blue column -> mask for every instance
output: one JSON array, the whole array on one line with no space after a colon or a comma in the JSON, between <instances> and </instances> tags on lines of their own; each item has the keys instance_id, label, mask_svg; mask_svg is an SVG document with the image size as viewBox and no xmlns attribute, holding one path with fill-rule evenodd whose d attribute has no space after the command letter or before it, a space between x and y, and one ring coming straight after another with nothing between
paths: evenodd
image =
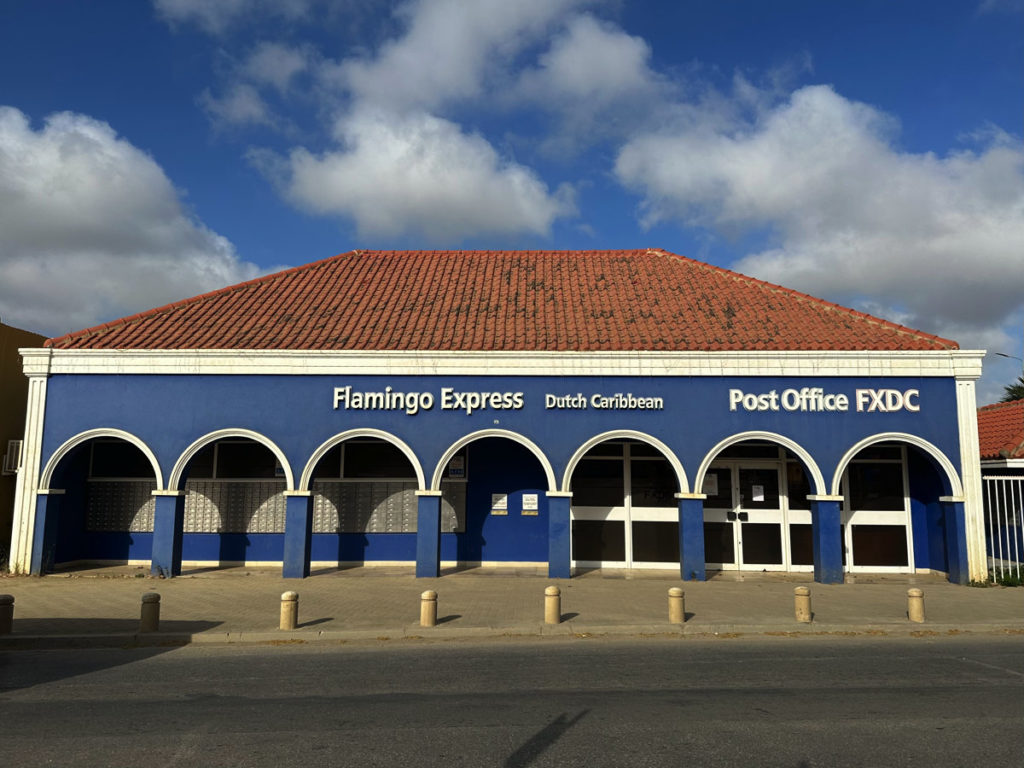
<instances>
[{"instance_id":1,"label":"blue column","mask_svg":"<svg viewBox=\"0 0 1024 768\"><path fill-rule=\"evenodd\" d=\"M967 584L969 580L969 571L967 563L967 548L964 503L944 496L940 501L943 505L946 553L948 572L948 581L957 584Z\"/></svg>"},{"instance_id":2,"label":"blue column","mask_svg":"<svg viewBox=\"0 0 1024 768\"><path fill-rule=\"evenodd\" d=\"M703 509L704 494L677 494L679 525L680 574L683 580L693 580L706 581L706 576Z\"/></svg>"},{"instance_id":3,"label":"blue column","mask_svg":"<svg viewBox=\"0 0 1024 768\"><path fill-rule=\"evenodd\" d=\"M843 497L825 496L810 496L811 508L814 573L814 580L819 583L828 584L841 584L844 580L842 564L842 540L840 524L840 504Z\"/></svg>"},{"instance_id":4,"label":"blue column","mask_svg":"<svg viewBox=\"0 0 1024 768\"><path fill-rule=\"evenodd\" d=\"M60 515L60 509L64 491L52 489L45 493L38 493L36 497L36 508L30 573L37 576L51 571L54 565L57 536L57 528Z\"/></svg>"},{"instance_id":5,"label":"blue column","mask_svg":"<svg viewBox=\"0 0 1024 768\"><path fill-rule=\"evenodd\" d=\"M571 578L571 493L556 493L548 492L549 539L549 578L566 579Z\"/></svg>"},{"instance_id":6,"label":"blue column","mask_svg":"<svg viewBox=\"0 0 1024 768\"><path fill-rule=\"evenodd\" d=\"M151 575L158 576L173 577L181 574L185 492L154 492L155 504L153 538L153 548L151 560Z\"/></svg>"},{"instance_id":7,"label":"blue column","mask_svg":"<svg viewBox=\"0 0 1024 768\"><path fill-rule=\"evenodd\" d=\"M416 578L435 578L440 576L440 530L441 492L419 491L417 495L418 499L416 551Z\"/></svg>"},{"instance_id":8,"label":"blue column","mask_svg":"<svg viewBox=\"0 0 1024 768\"><path fill-rule=\"evenodd\" d=\"M286 492L286 503L285 535L282 574L283 578L304 578L310 575L311 543L313 515L313 498L311 492Z\"/></svg>"}]
</instances>

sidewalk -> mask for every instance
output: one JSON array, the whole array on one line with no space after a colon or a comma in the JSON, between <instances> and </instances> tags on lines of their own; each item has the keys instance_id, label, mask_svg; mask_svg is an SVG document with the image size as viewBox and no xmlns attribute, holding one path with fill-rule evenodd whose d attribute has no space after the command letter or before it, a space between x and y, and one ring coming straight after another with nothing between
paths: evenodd
<instances>
[{"instance_id":1,"label":"sidewalk","mask_svg":"<svg viewBox=\"0 0 1024 768\"><path fill-rule=\"evenodd\" d=\"M939 575L857 577L857 583L816 585L807 574L720 574L705 582L681 582L674 571L592 571L562 582L549 579L542 570L489 568L448 571L439 579L416 579L409 568L366 567L317 571L306 580L283 580L278 568L235 568L188 571L176 579L152 579L144 567L97 568L39 577L0 576L0 593L15 596L13 632L0 637L0 649L213 643L370 642L407 638L438 639L473 639L533 636L674 635L700 637L751 635L937 635L967 632L1024 634L1024 588L974 588L951 585ZM138 634L141 596L149 591L161 594L161 631L151 634ZM278 630L281 592L299 592L299 629L289 632ZM543 624L543 589L553 583L562 589L562 624ZM424 629L418 625L420 594L427 589L438 591L438 627ZM803 625L795 621L793 589L801 585L811 587L814 622ZM687 620L682 626L668 623L667 590L675 585L684 588ZM907 588L916 586L924 590L927 621L923 625L907 621Z\"/></svg>"}]
</instances>

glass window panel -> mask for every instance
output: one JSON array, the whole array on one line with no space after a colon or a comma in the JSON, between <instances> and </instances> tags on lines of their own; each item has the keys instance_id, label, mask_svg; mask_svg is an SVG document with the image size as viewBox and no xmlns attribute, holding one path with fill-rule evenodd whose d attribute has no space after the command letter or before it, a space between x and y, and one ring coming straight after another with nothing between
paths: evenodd
<instances>
[{"instance_id":1,"label":"glass window panel","mask_svg":"<svg viewBox=\"0 0 1024 768\"><path fill-rule=\"evenodd\" d=\"M251 441L245 442L222 442L217 445L217 479L234 478L272 478L276 476L276 458L272 452L262 444Z\"/></svg>"},{"instance_id":2,"label":"glass window panel","mask_svg":"<svg viewBox=\"0 0 1024 768\"><path fill-rule=\"evenodd\" d=\"M735 555L732 523L704 522L705 550L705 563L715 563L730 564L735 562Z\"/></svg>"},{"instance_id":3,"label":"glass window panel","mask_svg":"<svg viewBox=\"0 0 1024 768\"><path fill-rule=\"evenodd\" d=\"M678 491L676 477L671 464L664 459L631 461L631 505L641 507L650 507L673 508L677 506L675 495Z\"/></svg>"},{"instance_id":4,"label":"glass window panel","mask_svg":"<svg viewBox=\"0 0 1024 768\"><path fill-rule=\"evenodd\" d=\"M877 444L864 449L857 454L854 461L866 460L901 460L902 454L900 447L898 446L882 444Z\"/></svg>"},{"instance_id":5,"label":"glass window panel","mask_svg":"<svg viewBox=\"0 0 1024 768\"><path fill-rule=\"evenodd\" d=\"M779 509L779 500L778 471L774 468L761 469L757 468L741 468L739 472L740 492L740 504L743 509Z\"/></svg>"},{"instance_id":6,"label":"glass window panel","mask_svg":"<svg viewBox=\"0 0 1024 768\"><path fill-rule=\"evenodd\" d=\"M341 459L342 445L337 445L328 451L320 460L314 470L313 479L337 479L341 477Z\"/></svg>"},{"instance_id":7,"label":"glass window panel","mask_svg":"<svg viewBox=\"0 0 1024 768\"><path fill-rule=\"evenodd\" d=\"M704 501L704 507L711 509L733 509L731 470L727 468L712 468L707 472L701 491L708 496Z\"/></svg>"},{"instance_id":8,"label":"glass window panel","mask_svg":"<svg viewBox=\"0 0 1024 768\"><path fill-rule=\"evenodd\" d=\"M678 522L648 522L632 522L632 534L633 560L642 562L679 563L679 533Z\"/></svg>"},{"instance_id":9,"label":"glass window panel","mask_svg":"<svg viewBox=\"0 0 1024 768\"><path fill-rule=\"evenodd\" d=\"M779 452L778 446L771 444L748 442L742 442L728 447L718 454L717 458L726 459L726 458L735 459L773 459L778 458Z\"/></svg>"},{"instance_id":10,"label":"glass window panel","mask_svg":"<svg viewBox=\"0 0 1024 768\"><path fill-rule=\"evenodd\" d=\"M800 462L787 462L786 466L789 509L810 510L810 503L806 498L811 492L810 479Z\"/></svg>"},{"instance_id":11,"label":"glass window panel","mask_svg":"<svg viewBox=\"0 0 1024 768\"><path fill-rule=\"evenodd\" d=\"M741 533L743 552L743 559L745 564L783 564L782 551L781 525L776 523L741 523Z\"/></svg>"},{"instance_id":12,"label":"glass window panel","mask_svg":"<svg viewBox=\"0 0 1024 768\"><path fill-rule=\"evenodd\" d=\"M91 478L154 478L155 474L152 466L146 456L134 445L125 441L94 441L92 448Z\"/></svg>"},{"instance_id":13,"label":"glass window panel","mask_svg":"<svg viewBox=\"0 0 1024 768\"><path fill-rule=\"evenodd\" d=\"M852 532L853 561L855 566L908 566L908 558L905 526L869 525L853 525Z\"/></svg>"},{"instance_id":14,"label":"glass window panel","mask_svg":"<svg viewBox=\"0 0 1024 768\"><path fill-rule=\"evenodd\" d=\"M214 444L210 444L201 449L191 460L188 465L188 479L208 479L213 477L215 446Z\"/></svg>"},{"instance_id":15,"label":"glass window panel","mask_svg":"<svg viewBox=\"0 0 1024 768\"><path fill-rule=\"evenodd\" d=\"M585 458L579 462L573 473L572 480L573 505L580 506L617 507L624 506L625 490L624 492L623 462Z\"/></svg>"},{"instance_id":16,"label":"glass window panel","mask_svg":"<svg viewBox=\"0 0 1024 768\"><path fill-rule=\"evenodd\" d=\"M586 521L578 520L572 522L572 556L575 560L598 561L625 561L625 524L619 521Z\"/></svg>"},{"instance_id":17,"label":"glass window panel","mask_svg":"<svg viewBox=\"0 0 1024 768\"><path fill-rule=\"evenodd\" d=\"M623 456L623 444L619 443L605 442L592 447L585 455L584 458L596 457L598 456L619 457Z\"/></svg>"},{"instance_id":18,"label":"glass window panel","mask_svg":"<svg viewBox=\"0 0 1024 768\"><path fill-rule=\"evenodd\" d=\"M396 446L384 441L352 442L345 445L343 477L348 478L415 478L415 473L407 457Z\"/></svg>"},{"instance_id":19,"label":"glass window panel","mask_svg":"<svg viewBox=\"0 0 1024 768\"><path fill-rule=\"evenodd\" d=\"M813 549L812 524L792 524L789 526L790 532L791 562L794 565L813 565ZM840 548L842 553L841 562L845 567L846 561L845 547L841 544ZM840 543L843 539L844 531L841 526L840 535Z\"/></svg>"},{"instance_id":20,"label":"glass window panel","mask_svg":"<svg viewBox=\"0 0 1024 768\"><path fill-rule=\"evenodd\" d=\"M851 463L847 471L850 506L853 511L863 510L870 511L898 511L904 509L903 467L901 463Z\"/></svg>"},{"instance_id":21,"label":"glass window panel","mask_svg":"<svg viewBox=\"0 0 1024 768\"><path fill-rule=\"evenodd\" d=\"M645 443L633 440L630 444L630 455L633 457L650 457L663 458L662 454L657 448Z\"/></svg>"}]
</instances>

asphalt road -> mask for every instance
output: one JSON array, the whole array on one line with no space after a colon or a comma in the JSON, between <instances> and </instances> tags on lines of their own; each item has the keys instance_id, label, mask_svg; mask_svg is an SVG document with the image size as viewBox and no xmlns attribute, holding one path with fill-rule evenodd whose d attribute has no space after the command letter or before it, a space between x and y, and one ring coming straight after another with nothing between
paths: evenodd
<instances>
[{"instance_id":1,"label":"asphalt road","mask_svg":"<svg viewBox=\"0 0 1024 768\"><path fill-rule=\"evenodd\" d=\"M0 747L5 765L130 766L658 766L1024 766L1024 637L973 638L778 638L701 640L643 639L628 642L592 639L435 644L385 643L375 647L299 646L12 652L0 654Z\"/></svg>"}]
</instances>

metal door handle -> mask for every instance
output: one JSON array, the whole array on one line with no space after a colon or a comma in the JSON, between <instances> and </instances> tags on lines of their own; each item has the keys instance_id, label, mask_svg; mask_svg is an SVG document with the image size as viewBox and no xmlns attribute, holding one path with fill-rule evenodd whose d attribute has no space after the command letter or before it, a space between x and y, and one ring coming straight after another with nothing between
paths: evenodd
<instances>
[{"instance_id":1,"label":"metal door handle","mask_svg":"<svg viewBox=\"0 0 1024 768\"><path fill-rule=\"evenodd\" d=\"M735 521L737 518L737 513L733 512L727 512L727 521Z\"/></svg>"},{"instance_id":2,"label":"metal door handle","mask_svg":"<svg viewBox=\"0 0 1024 768\"><path fill-rule=\"evenodd\" d=\"M749 516L747 512L740 512L738 516L740 521L749 521Z\"/></svg>"}]
</instances>

